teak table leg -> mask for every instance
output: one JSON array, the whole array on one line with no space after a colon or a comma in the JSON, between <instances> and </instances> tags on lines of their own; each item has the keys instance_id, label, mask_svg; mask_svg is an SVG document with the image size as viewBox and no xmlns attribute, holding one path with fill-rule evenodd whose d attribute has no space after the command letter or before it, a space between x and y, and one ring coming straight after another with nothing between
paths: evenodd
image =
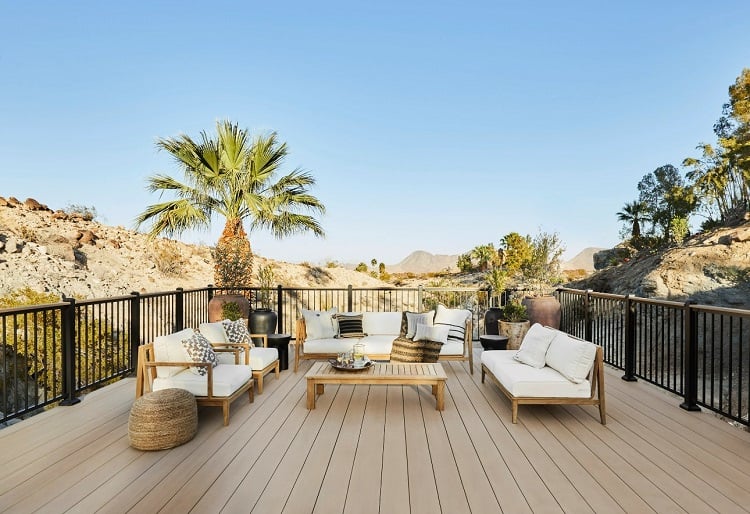
<instances>
[{"instance_id":1,"label":"teak table leg","mask_svg":"<svg viewBox=\"0 0 750 514\"><path fill-rule=\"evenodd\" d=\"M307 381L307 409L311 410L315 408L315 384L313 380L309 379Z\"/></svg>"},{"instance_id":2,"label":"teak table leg","mask_svg":"<svg viewBox=\"0 0 750 514\"><path fill-rule=\"evenodd\" d=\"M441 380L436 385L437 390L436 395L436 409L440 411L444 410L444 390L445 382Z\"/></svg>"}]
</instances>

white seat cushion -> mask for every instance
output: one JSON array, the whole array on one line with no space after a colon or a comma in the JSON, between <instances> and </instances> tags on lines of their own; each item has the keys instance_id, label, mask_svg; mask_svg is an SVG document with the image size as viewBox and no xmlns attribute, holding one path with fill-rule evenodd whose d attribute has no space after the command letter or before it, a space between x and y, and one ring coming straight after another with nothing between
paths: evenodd
<instances>
[{"instance_id":1,"label":"white seat cushion","mask_svg":"<svg viewBox=\"0 0 750 514\"><path fill-rule=\"evenodd\" d=\"M464 344L462 343L454 342L449 340L446 344L443 344L438 355L460 356L464 355Z\"/></svg>"},{"instance_id":2,"label":"white seat cushion","mask_svg":"<svg viewBox=\"0 0 750 514\"><path fill-rule=\"evenodd\" d=\"M305 340L303 344L303 351L308 354L327 353L338 353L352 350L353 344L360 340L356 338L327 338L321 339Z\"/></svg>"},{"instance_id":3,"label":"white seat cushion","mask_svg":"<svg viewBox=\"0 0 750 514\"><path fill-rule=\"evenodd\" d=\"M369 335L359 340L359 342L365 344L365 355L389 355L391 352L393 342L398 334L384 335Z\"/></svg>"},{"instance_id":4,"label":"white seat cushion","mask_svg":"<svg viewBox=\"0 0 750 514\"><path fill-rule=\"evenodd\" d=\"M589 380L585 380L580 383L572 382L550 367L535 368L514 360L515 350L495 350L482 352L481 361L507 390L515 397L550 397L555 398L560 397L589 398L591 393Z\"/></svg>"},{"instance_id":5,"label":"white seat cushion","mask_svg":"<svg viewBox=\"0 0 750 514\"><path fill-rule=\"evenodd\" d=\"M252 370L250 366L240 365L220 365L213 369L213 396L229 396L238 389L252 377ZM207 396L207 377L194 374L186 369L177 374L169 377L159 378L158 376L153 383L153 391L171 388L178 388L186 390L196 396Z\"/></svg>"},{"instance_id":6,"label":"white seat cushion","mask_svg":"<svg viewBox=\"0 0 750 514\"><path fill-rule=\"evenodd\" d=\"M393 335L395 337L400 333L402 317L402 312L363 312L363 332L369 335Z\"/></svg>"},{"instance_id":7,"label":"white seat cushion","mask_svg":"<svg viewBox=\"0 0 750 514\"><path fill-rule=\"evenodd\" d=\"M273 362L279 360L277 348L255 347L250 350L250 366L255 371L259 371L263 369Z\"/></svg>"},{"instance_id":8,"label":"white seat cushion","mask_svg":"<svg viewBox=\"0 0 750 514\"><path fill-rule=\"evenodd\" d=\"M184 348L182 341L190 338L195 332L193 328L186 328L185 330L155 338L154 343L154 357L157 362L189 362L191 360ZM178 374L187 369L187 367L166 366L157 366L157 377L169 377Z\"/></svg>"}]
</instances>

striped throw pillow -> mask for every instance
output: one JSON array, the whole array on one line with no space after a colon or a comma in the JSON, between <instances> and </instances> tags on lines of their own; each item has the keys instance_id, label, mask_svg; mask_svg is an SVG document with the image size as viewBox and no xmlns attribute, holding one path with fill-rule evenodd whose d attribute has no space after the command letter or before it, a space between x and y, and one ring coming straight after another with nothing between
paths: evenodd
<instances>
[{"instance_id":1,"label":"striped throw pillow","mask_svg":"<svg viewBox=\"0 0 750 514\"><path fill-rule=\"evenodd\" d=\"M435 315L434 325L443 325L448 327L449 331L447 340L450 344L452 342L464 344L466 321L471 315L471 312L465 309L449 309L442 304L438 304Z\"/></svg>"},{"instance_id":2,"label":"striped throw pillow","mask_svg":"<svg viewBox=\"0 0 750 514\"><path fill-rule=\"evenodd\" d=\"M338 337L343 338L361 338L366 336L363 330L363 314L336 314L335 318L338 323L339 330L338 333Z\"/></svg>"}]
</instances>

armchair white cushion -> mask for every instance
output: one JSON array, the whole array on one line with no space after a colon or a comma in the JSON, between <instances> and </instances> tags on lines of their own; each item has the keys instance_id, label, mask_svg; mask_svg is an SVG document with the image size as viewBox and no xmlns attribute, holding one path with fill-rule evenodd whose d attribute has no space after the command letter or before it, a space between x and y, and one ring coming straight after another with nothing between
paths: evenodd
<instances>
[{"instance_id":1,"label":"armchair white cushion","mask_svg":"<svg viewBox=\"0 0 750 514\"><path fill-rule=\"evenodd\" d=\"M250 366L240 365L219 365L213 369L213 397L229 397L252 377L252 370ZM207 381L206 376L197 375L186 369L177 374L169 377L154 379L153 390L176 388L184 389L196 396L207 396Z\"/></svg>"},{"instance_id":2,"label":"armchair white cushion","mask_svg":"<svg viewBox=\"0 0 750 514\"><path fill-rule=\"evenodd\" d=\"M154 346L155 360L158 362L187 362L191 361L183 345L182 341L190 338L195 332L193 328L188 328L178 332L158 337L154 340ZM173 366L157 366L156 368L158 377L169 377L177 374L187 369L187 366L183 367Z\"/></svg>"}]
</instances>

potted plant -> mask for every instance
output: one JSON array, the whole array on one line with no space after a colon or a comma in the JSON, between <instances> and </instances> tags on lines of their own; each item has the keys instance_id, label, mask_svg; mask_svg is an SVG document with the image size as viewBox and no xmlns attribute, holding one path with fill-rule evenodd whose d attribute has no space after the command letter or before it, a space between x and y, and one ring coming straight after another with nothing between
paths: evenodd
<instances>
[{"instance_id":1,"label":"potted plant","mask_svg":"<svg viewBox=\"0 0 750 514\"><path fill-rule=\"evenodd\" d=\"M239 318L249 319L250 304L248 300L241 292L241 288L248 282L247 277L251 275L253 257L250 248L249 242L244 234L244 230L240 227L240 233L236 235L227 235L223 234L213 251L214 263L214 276L215 284L222 292L213 296L210 300L208 306L208 312L209 322L221 321L228 318L224 316L224 306L230 304L236 304L240 312Z\"/></svg>"},{"instance_id":2,"label":"potted plant","mask_svg":"<svg viewBox=\"0 0 750 514\"><path fill-rule=\"evenodd\" d=\"M274 274L273 267L270 265L260 266L257 273L259 288L257 295L257 299L260 306L250 313L249 324L250 332L254 334L272 334L276 332L277 318L277 313L272 308L272 294L271 292L274 280Z\"/></svg>"},{"instance_id":3,"label":"potted plant","mask_svg":"<svg viewBox=\"0 0 750 514\"><path fill-rule=\"evenodd\" d=\"M529 320L532 324L536 322L559 330L561 317L561 306L556 297L552 295L555 285L561 283L561 257L564 251L564 247L557 233L549 233L541 232L532 240L530 257L520 267L524 282L531 286L532 293L523 298L523 304L527 307Z\"/></svg>"},{"instance_id":4,"label":"potted plant","mask_svg":"<svg viewBox=\"0 0 750 514\"><path fill-rule=\"evenodd\" d=\"M508 337L508 342L507 349L518 349L523 339L531 324L528 318L527 308L518 297L514 297L506 303L502 310L498 325L499 334Z\"/></svg>"}]
</instances>

